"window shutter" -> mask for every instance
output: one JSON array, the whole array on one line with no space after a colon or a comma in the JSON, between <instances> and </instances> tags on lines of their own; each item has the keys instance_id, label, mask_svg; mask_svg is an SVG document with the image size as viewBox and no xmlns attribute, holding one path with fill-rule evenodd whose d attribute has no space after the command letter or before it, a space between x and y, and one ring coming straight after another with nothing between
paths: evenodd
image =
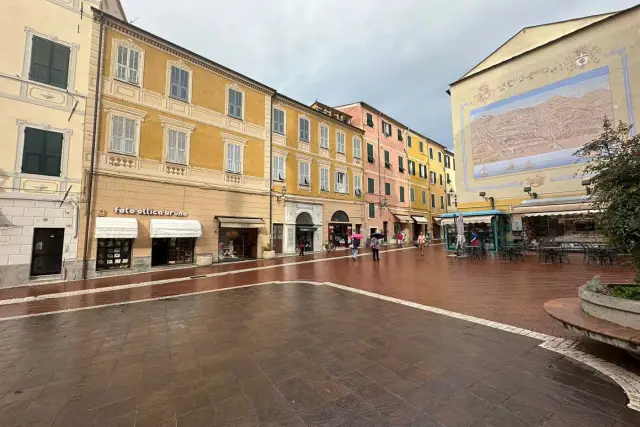
<instances>
[{"instance_id":1,"label":"window shutter","mask_svg":"<svg viewBox=\"0 0 640 427\"><path fill-rule=\"evenodd\" d=\"M134 50L130 50L129 69L129 81L132 83L138 84L139 55L140 56L139 52Z\"/></svg>"},{"instance_id":2,"label":"window shutter","mask_svg":"<svg viewBox=\"0 0 640 427\"><path fill-rule=\"evenodd\" d=\"M227 145L227 163L226 170L232 172L233 170L234 161L233 163L234 150L234 146L232 145Z\"/></svg>"},{"instance_id":3,"label":"window shutter","mask_svg":"<svg viewBox=\"0 0 640 427\"><path fill-rule=\"evenodd\" d=\"M38 129L26 128L25 131L25 137L23 151L22 173L38 173L41 155L44 149L45 139L44 131Z\"/></svg>"},{"instance_id":4,"label":"window shutter","mask_svg":"<svg viewBox=\"0 0 640 427\"><path fill-rule=\"evenodd\" d=\"M235 172L238 173L242 173L242 167L241 151L241 147L239 146L234 146L235 156Z\"/></svg>"},{"instance_id":5,"label":"window shutter","mask_svg":"<svg viewBox=\"0 0 640 427\"><path fill-rule=\"evenodd\" d=\"M67 88L69 66L70 50L71 48L54 43L53 46L53 53L51 75L51 84L61 88Z\"/></svg>"},{"instance_id":6,"label":"window shutter","mask_svg":"<svg viewBox=\"0 0 640 427\"><path fill-rule=\"evenodd\" d=\"M169 130L168 133L167 160L173 162L177 161L176 156L176 132L172 130Z\"/></svg>"},{"instance_id":7,"label":"window shutter","mask_svg":"<svg viewBox=\"0 0 640 427\"><path fill-rule=\"evenodd\" d=\"M179 78L178 73L179 69L173 66L171 67L170 86L170 96L178 98L178 90Z\"/></svg>"},{"instance_id":8,"label":"window shutter","mask_svg":"<svg viewBox=\"0 0 640 427\"><path fill-rule=\"evenodd\" d=\"M111 146L111 150L118 151L122 150L121 145L121 141L123 134L123 129L124 127L123 122L123 118L114 116L112 120L112 127Z\"/></svg>"},{"instance_id":9,"label":"window shutter","mask_svg":"<svg viewBox=\"0 0 640 427\"><path fill-rule=\"evenodd\" d=\"M181 98L186 101L188 98L189 77L189 73L185 70L180 70L182 75L182 80L181 78L182 83Z\"/></svg>"},{"instance_id":10,"label":"window shutter","mask_svg":"<svg viewBox=\"0 0 640 427\"><path fill-rule=\"evenodd\" d=\"M118 46L117 65L117 71L116 75L118 79L126 79L127 70L128 66L128 57L127 53L128 49L122 45Z\"/></svg>"},{"instance_id":11,"label":"window shutter","mask_svg":"<svg viewBox=\"0 0 640 427\"><path fill-rule=\"evenodd\" d=\"M50 81L50 64L52 55L53 43L50 41L34 36L32 39L32 49L30 73L30 79L36 81L47 83Z\"/></svg>"},{"instance_id":12,"label":"window shutter","mask_svg":"<svg viewBox=\"0 0 640 427\"><path fill-rule=\"evenodd\" d=\"M136 131L135 130L137 125L135 121L131 119L125 119L125 133L124 135L125 139L125 143L124 150L128 153L135 154L135 135Z\"/></svg>"},{"instance_id":13,"label":"window shutter","mask_svg":"<svg viewBox=\"0 0 640 427\"><path fill-rule=\"evenodd\" d=\"M177 144L178 154L177 159L179 163L186 164L186 134L182 133L183 132L179 132L177 133L178 137L178 146Z\"/></svg>"},{"instance_id":14,"label":"window shutter","mask_svg":"<svg viewBox=\"0 0 640 427\"><path fill-rule=\"evenodd\" d=\"M349 194L350 190L349 189L349 177L347 173L345 173L344 176L345 184L344 182L345 188L345 193Z\"/></svg>"},{"instance_id":15,"label":"window shutter","mask_svg":"<svg viewBox=\"0 0 640 427\"><path fill-rule=\"evenodd\" d=\"M60 176L61 170L60 171L63 140L63 135L55 132L46 132L46 142L44 150L44 166L43 170L44 174L51 176Z\"/></svg>"}]
</instances>

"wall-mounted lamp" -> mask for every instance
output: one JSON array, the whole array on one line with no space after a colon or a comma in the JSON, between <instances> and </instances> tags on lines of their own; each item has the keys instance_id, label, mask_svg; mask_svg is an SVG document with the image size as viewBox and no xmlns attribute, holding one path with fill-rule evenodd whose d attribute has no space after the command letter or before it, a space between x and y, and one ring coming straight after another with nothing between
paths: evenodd
<instances>
[{"instance_id":1,"label":"wall-mounted lamp","mask_svg":"<svg viewBox=\"0 0 640 427\"><path fill-rule=\"evenodd\" d=\"M528 193L531 199L537 199L538 196L536 192L532 192L531 189L532 191L531 187L524 187L524 192Z\"/></svg>"},{"instance_id":2,"label":"wall-mounted lamp","mask_svg":"<svg viewBox=\"0 0 640 427\"><path fill-rule=\"evenodd\" d=\"M286 186L282 186L278 195L278 193L274 194L276 195L277 203L281 203L279 202L285 197L286 191L287 190Z\"/></svg>"},{"instance_id":3,"label":"wall-mounted lamp","mask_svg":"<svg viewBox=\"0 0 640 427\"><path fill-rule=\"evenodd\" d=\"M452 198L453 196L454 202L454 204L457 208L457 195L452 188L451 190L450 188L449 193Z\"/></svg>"},{"instance_id":4,"label":"wall-mounted lamp","mask_svg":"<svg viewBox=\"0 0 640 427\"><path fill-rule=\"evenodd\" d=\"M591 179L583 179L581 183L585 188L586 192L587 195L591 195L592 190L591 185Z\"/></svg>"},{"instance_id":5,"label":"wall-mounted lamp","mask_svg":"<svg viewBox=\"0 0 640 427\"><path fill-rule=\"evenodd\" d=\"M491 205L492 210L495 210L495 202L494 198L490 196L488 197L486 196L486 192L483 191L479 193L479 196L483 198L485 201L489 201Z\"/></svg>"}]
</instances>

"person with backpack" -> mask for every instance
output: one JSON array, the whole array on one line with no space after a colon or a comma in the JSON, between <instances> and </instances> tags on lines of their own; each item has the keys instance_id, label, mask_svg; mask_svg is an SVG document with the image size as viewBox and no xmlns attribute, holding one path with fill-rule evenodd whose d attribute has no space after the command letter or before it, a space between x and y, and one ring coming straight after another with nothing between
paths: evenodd
<instances>
[{"instance_id":1,"label":"person with backpack","mask_svg":"<svg viewBox=\"0 0 640 427\"><path fill-rule=\"evenodd\" d=\"M352 255L353 261L356 261L356 259L358 255L360 243L360 239L356 237L352 239Z\"/></svg>"},{"instance_id":2,"label":"person with backpack","mask_svg":"<svg viewBox=\"0 0 640 427\"><path fill-rule=\"evenodd\" d=\"M379 255L380 245L380 241L377 237L372 237L371 239L370 248L372 249L373 259L374 261L378 261L380 260Z\"/></svg>"}]
</instances>

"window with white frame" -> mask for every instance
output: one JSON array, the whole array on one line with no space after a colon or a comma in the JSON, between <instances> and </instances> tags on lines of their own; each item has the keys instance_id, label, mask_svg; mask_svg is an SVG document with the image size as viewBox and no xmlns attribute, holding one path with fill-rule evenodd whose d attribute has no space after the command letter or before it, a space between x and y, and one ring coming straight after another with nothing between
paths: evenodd
<instances>
[{"instance_id":1,"label":"window with white frame","mask_svg":"<svg viewBox=\"0 0 640 427\"><path fill-rule=\"evenodd\" d=\"M354 191L359 192L362 194L362 176L360 175L354 175Z\"/></svg>"},{"instance_id":2,"label":"window with white frame","mask_svg":"<svg viewBox=\"0 0 640 427\"><path fill-rule=\"evenodd\" d=\"M348 193L348 177L346 173L341 171L336 171L335 174L335 192L340 193Z\"/></svg>"},{"instance_id":3,"label":"window with white frame","mask_svg":"<svg viewBox=\"0 0 640 427\"><path fill-rule=\"evenodd\" d=\"M243 116L243 93L240 91L232 88L228 88L228 115L235 118L242 120Z\"/></svg>"},{"instance_id":4,"label":"window with white frame","mask_svg":"<svg viewBox=\"0 0 640 427\"><path fill-rule=\"evenodd\" d=\"M436 184L436 173L432 171L433 172L430 172L431 183L434 184Z\"/></svg>"},{"instance_id":5,"label":"window with white frame","mask_svg":"<svg viewBox=\"0 0 640 427\"><path fill-rule=\"evenodd\" d=\"M299 139L302 141L306 142L310 142L310 132L309 134L310 123L309 119L308 119L304 117L300 117L299 120Z\"/></svg>"},{"instance_id":6,"label":"window with white frame","mask_svg":"<svg viewBox=\"0 0 640 427\"><path fill-rule=\"evenodd\" d=\"M299 161L298 166L299 175L298 179L299 186L310 187L310 163L307 161Z\"/></svg>"},{"instance_id":7,"label":"window with white frame","mask_svg":"<svg viewBox=\"0 0 640 427\"><path fill-rule=\"evenodd\" d=\"M412 203L415 202L415 190L414 188L410 188L410 200Z\"/></svg>"},{"instance_id":8,"label":"window with white frame","mask_svg":"<svg viewBox=\"0 0 640 427\"><path fill-rule=\"evenodd\" d=\"M344 132L340 131L339 130L336 134L336 150L338 153L342 153L344 154L346 150L345 145L345 136Z\"/></svg>"},{"instance_id":9,"label":"window with white frame","mask_svg":"<svg viewBox=\"0 0 640 427\"><path fill-rule=\"evenodd\" d=\"M285 160L284 156L280 155L273 155L273 181L285 181Z\"/></svg>"},{"instance_id":10,"label":"window with white frame","mask_svg":"<svg viewBox=\"0 0 640 427\"><path fill-rule=\"evenodd\" d=\"M176 66L172 65L170 69L170 96L173 98L187 102L188 102L189 98L189 84L190 74L188 70L183 69Z\"/></svg>"},{"instance_id":11,"label":"window with white frame","mask_svg":"<svg viewBox=\"0 0 640 427\"><path fill-rule=\"evenodd\" d=\"M362 154L362 142L360 138L358 137L354 137L353 140L353 157L359 159L361 158Z\"/></svg>"},{"instance_id":12,"label":"window with white frame","mask_svg":"<svg viewBox=\"0 0 640 427\"><path fill-rule=\"evenodd\" d=\"M421 192L422 198L422 204L426 204L426 191L422 190L422 194Z\"/></svg>"},{"instance_id":13,"label":"window with white frame","mask_svg":"<svg viewBox=\"0 0 640 427\"><path fill-rule=\"evenodd\" d=\"M321 191L330 191L330 183L329 181L330 171L328 167L321 167L320 170L320 187Z\"/></svg>"},{"instance_id":14,"label":"window with white frame","mask_svg":"<svg viewBox=\"0 0 640 427\"><path fill-rule=\"evenodd\" d=\"M166 158L167 162L182 164L187 164L187 134L183 132L171 129L168 130L167 149L167 153Z\"/></svg>"},{"instance_id":15,"label":"window with white frame","mask_svg":"<svg viewBox=\"0 0 640 427\"><path fill-rule=\"evenodd\" d=\"M112 119L112 123L110 147L110 151L130 155L136 155L136 138L137 134L136 130L137 124L136 120L130 118L114 115Z\"/></svg>"},{"instance_id":16,"label":"window with white frame","mask_svg":"<svg viewBox=\"0 0 640 427\"><path fill-rule=\"evenodd\" d=\"M137 85L139 84L139 80L141 59L141 52L130 47L119 44L117 50L116 79Z\"/></svg>"},{"instance_id":17,"label":"window with white frame","mask_svg":"<svg viewBox=\"0 0 640 427\"><path fill-rule=\"evenodd\" d=\"M237 144L233 144L229 143L226 147L226 171L231 173L240 174L242 173L242 146Z\"/></svg>"},{"instance_id":18,"label":"window with white frame","mask_svg":"<svg viewBox=\"0 0 640 427\"><path fill-rule=\"evenodd\" d=\"M322 124L321 126L320 124L320 147L325 149L329 149L329 127L326 125Z\"/></svg>"},{"instance_id":19,"label":"window with white frame","mask_svg":"<svg viewBox=\"0 0 640 427\"><path fill-rule=\"evenodd\" d=\"M274 108L273 113L273 131L280 134L285 135L285 111L278 108Z\"/></svg>"}]
</instances>

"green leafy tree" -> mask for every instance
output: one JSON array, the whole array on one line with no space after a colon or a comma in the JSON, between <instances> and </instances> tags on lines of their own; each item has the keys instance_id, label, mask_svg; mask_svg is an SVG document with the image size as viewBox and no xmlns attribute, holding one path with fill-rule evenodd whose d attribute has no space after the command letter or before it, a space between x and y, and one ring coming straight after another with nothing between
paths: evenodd
<instances>
[{"instance_id":1,"label":"green leafy tree","mask_svg":"<svg viewBox=\"0 0 640 427\"><path fill-rule=\"evenodd\" d=\"M602 229L608 236L612 244L631 254L631 259L636 269L635 283L640 283L640 139L638 135L632 136L631 127L621 121L617 127L605 116L601 135L578 150L573 154L587 161L581 169L584 174L591 175L592 205L600 211L597 217L598 222Z\"/></svg>"}]
</instances>

